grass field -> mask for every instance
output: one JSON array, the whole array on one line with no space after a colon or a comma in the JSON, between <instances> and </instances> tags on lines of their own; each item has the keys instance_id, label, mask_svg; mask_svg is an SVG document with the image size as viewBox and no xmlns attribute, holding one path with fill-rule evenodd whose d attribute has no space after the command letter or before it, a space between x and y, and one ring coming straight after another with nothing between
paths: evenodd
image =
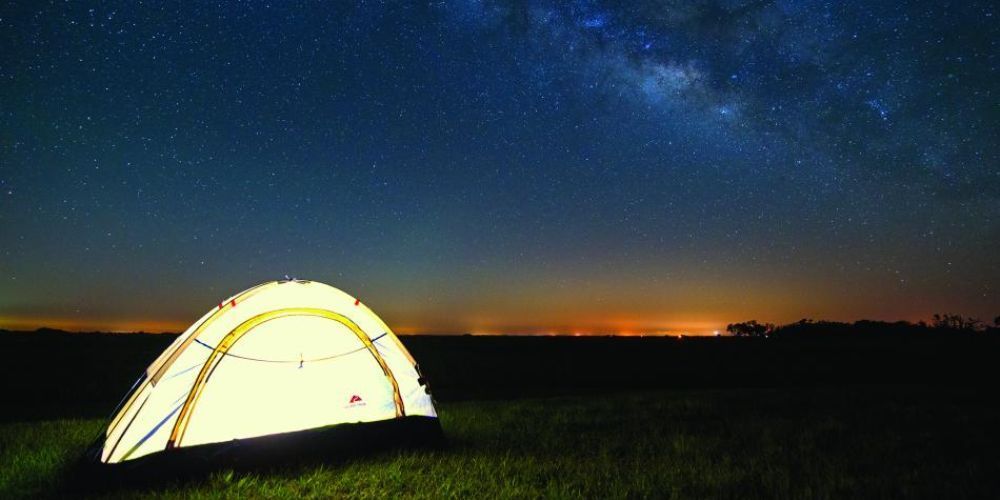
<instances>
[{"instance_id":1,"label":"grass field","mask_svg":"<svg viewBox=\"0 0 1000 500\"><path fill-rule=\"evenodd\" d=\"M390 451L342 462L298 465L253 472L222 471L186 483L172 482L100 492L112 496L193 497L302 496L544 497L807 498L886 497L958 498L996 497L1000 490L1000 413L994 393L978 384L795 384L769 388L750 388L737 386L670 388L665 380L659 389L601 386L569 396L500 398L461 391L461 385L450 386L438 408L450 445L444 450ZM104 425L103 419L67 414L65 418L50 418L48 408L41 416L0 423L0 498L70 494L69 466ZM433 340L413 351L424 349L435 342L448 342L456 352L492 351L474 339ZM428 370L442 374L456 368L427 351ZM538 343L514 343L504 354ZM525 381L500 377L509 389ZM81 415L83 406L67 401L66 407ZM622 355L604 346L605 357ZM481 376L471 371L464 384ZM564 386L553 386L553 394L566 391ZM565 363L550 369L565 370Z\"/></svg>"}]
</instances>

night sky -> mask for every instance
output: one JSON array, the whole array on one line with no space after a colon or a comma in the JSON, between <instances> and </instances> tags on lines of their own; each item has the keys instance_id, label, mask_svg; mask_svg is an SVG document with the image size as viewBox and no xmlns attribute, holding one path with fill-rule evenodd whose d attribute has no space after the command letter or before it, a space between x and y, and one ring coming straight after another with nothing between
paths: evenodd
<instances>
[{"instance_id":1,"label":"night sky","mask_svg":"<svg viewBox=\"0 0 1000 500\"><path fill-rule=\"evenodd\" d=\"M786 322L801 318L917 320L944 311L991 319L1000 313L1000 12L991 2L755 1L524 2L321 2L291 6L283 2L5 2L0 9L0 327L180 331L229 294L284 275L324 281L359 297L401 332L709 332L739 319Z\"/></svg>"}]
</instances>

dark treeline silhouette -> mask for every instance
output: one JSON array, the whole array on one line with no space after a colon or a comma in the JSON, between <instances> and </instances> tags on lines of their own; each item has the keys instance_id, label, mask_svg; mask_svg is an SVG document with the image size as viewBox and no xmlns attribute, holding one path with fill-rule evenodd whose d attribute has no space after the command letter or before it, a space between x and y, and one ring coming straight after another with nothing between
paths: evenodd
<instances>
[{"instance_id":1,"label":"dark treeline silhouette","mask_svg":"<svg viewBox=\"0 0 1000 500\"><path fill-rule=\"evenodd\" d=\"M738 337L787 338L796 338L826 336L849 336L853 337L915 335L1000 334L1000 316L996 317L990 325L978 319L955 314L934 314L930 323L923 321L913 323L906 321L889 322L885 321L863 320L852 322L840 322L820 320L803 319L790 324L778 326L768 323L760 323L754 320L726 325L726 332Z\"/></svg>"},{"instance_id":2,"label":"dark treeline silhouette","mask_svg":"<svg viewBox=\"0 0 1000 500\"><path fill-rule=\"evenodd\" d=\"M776 328L774 324L766 323L758 323L755 319L750 321L730 324L726 326L726 331L734 336L743 337L768 337Z\"/></svg>"},{"instance_id":3,"label":"dark treeline silhouette","mask_svg":"<svg viewBox=\"0 0 1000 500\"><path fill-rule=\"evenodd\" d=\"M951 330L980 331L995 330L1000 328L1000 316L995 317L991 326L976 318L966 317L959 315L945 313L943 314L934 314L931 326L938 329Z\"/></svg>"}]
</instances>

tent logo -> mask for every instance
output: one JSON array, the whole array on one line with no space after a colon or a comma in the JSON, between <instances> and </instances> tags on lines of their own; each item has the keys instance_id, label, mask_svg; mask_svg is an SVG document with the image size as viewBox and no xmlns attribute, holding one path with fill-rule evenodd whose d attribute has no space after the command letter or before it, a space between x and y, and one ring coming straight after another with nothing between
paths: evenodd
<instances>
[{"instance_id":1,"label":"tent logo","mask_svg":"<svg viewBox=\"0 0 1000 500\"><path fill-rule=\"evenodd\" d=\"M353 408L367 405L360 395L355 394L350 397L348 404L344 408Z\"/></svg>"}]
</instances>

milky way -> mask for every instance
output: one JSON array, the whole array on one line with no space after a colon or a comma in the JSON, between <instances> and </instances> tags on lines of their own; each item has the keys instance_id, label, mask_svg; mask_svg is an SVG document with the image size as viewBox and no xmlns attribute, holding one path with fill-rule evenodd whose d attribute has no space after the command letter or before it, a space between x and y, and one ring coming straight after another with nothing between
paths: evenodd
<instances>
[{"instance_id":1,"label":"milky way","mask_svg":"<svg viewBox=\"0 0 1000 500\"><path fill-rule=\"evenodd\" d=\"M223 297L258 282L287 275L322 280L363 297L393 324L410 331L708 331L733 320L791 321L801 317L919 319L945 310L991 319L1000 313L1000 173L997 10L986 2L870 2L854 1L551 2L311 3L40 3L7 4L0 11L0 325L177 329Z\"/></svg>"}]
</instances>

